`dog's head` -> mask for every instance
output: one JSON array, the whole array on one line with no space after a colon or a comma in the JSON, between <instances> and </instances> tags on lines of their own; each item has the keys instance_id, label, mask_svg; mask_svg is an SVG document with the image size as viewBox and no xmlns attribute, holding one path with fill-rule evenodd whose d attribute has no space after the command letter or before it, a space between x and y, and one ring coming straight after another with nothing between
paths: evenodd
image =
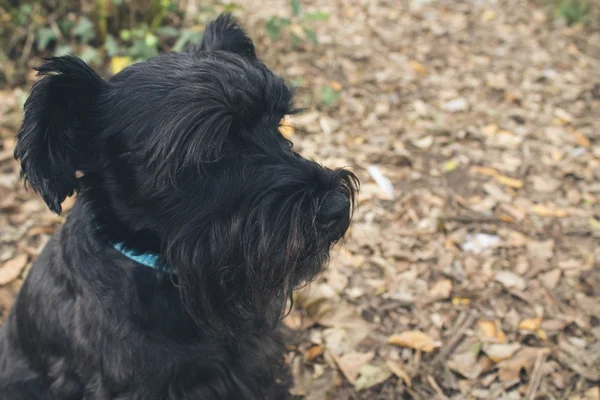
<instances>
[{"instance_id":1,"label":"dog's head","mask_svg":"<svg viewBox=\"0 0 600 400\"><path fill-rule=\"evenodd\" d=\"M292 112L292 91L257 58L253 43L228 15L223 15L207 27L200 46L185 52L162 55L129 67L105 82L82 61L72 57L51 58L38 70L44 77L35 85L25 106L25 116L15 151L25 177L53 211L61 213L61 202L74 191L81 191L82 200L93 204L94 216L109 238L137 251L158 253L162 264L175 269L182 300L191 316L207 329L230 333L251 322L269 326L280 317L292 288L315 277L326 262L330 248L347 231L357 185L356 176L345 170L331 170L300 156L278 130L281 119Z\"/></svg>"}]
</instances>

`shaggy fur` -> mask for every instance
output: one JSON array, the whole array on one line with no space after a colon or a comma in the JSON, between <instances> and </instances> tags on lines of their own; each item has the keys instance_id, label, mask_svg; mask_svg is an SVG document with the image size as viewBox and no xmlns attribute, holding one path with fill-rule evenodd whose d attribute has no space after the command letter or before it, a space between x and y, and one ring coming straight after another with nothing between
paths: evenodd
<instances>
[{"instance_id":1,"label":"shaggy fur","mask_svg":"<svg viewBox=\"0 0 600 400\"><path fill-rule=\"evenodd\" d=\"M330 248L347 230L357 185L356 177L346 170L331 170L300 157L278 130L281 119L292 112L292 91L256 57L253 43L227 14L208 25L201 45L186 52L162 55L129 67L105 82L82 61L73 57L51 58L38 69L42 79L34 86L25 106L24 122L18 136L15 155L21 162L23 176L54 212L60 213L63 199L76 191L80 195L64 226L55 234L31 269L5 325L0 329L0 395L9 400L50 400L115 399L130 400L245 399L282 398L287 388L276 385L275 372L283 370L282 349L275 334L293 288L315 277L324 268ZM119 242L135 252L158 254L161 269L143 267L114 249L113 244Z\"/></svg>"}]
</instances>

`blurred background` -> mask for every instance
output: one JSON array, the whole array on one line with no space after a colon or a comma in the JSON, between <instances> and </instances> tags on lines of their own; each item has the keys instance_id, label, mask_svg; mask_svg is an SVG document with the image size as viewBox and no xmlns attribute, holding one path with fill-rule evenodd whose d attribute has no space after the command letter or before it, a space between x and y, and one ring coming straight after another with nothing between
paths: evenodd
<instances>
[{"instance_id":1,"label":"blurred background","mask_svg":"<svg viewBox=\"0 0 600 400\"><path fill-rule=\"evenodd\" d=\"M545 399L600 400L600 146L600 3L596 0L287 0L220 2L193 0L0 0L0 320L4 319L30 265L64 218L51 214L36 195L23 191L12 152L22 116L22 106L43 56L70 54L79 55L106 78L132 63L200 41L205 24L223 10L235 13L255 41L260 58L297 88L297 105L308 109L288 121L283 131L303 155L331 166L349 166L363 181L355 222L343 243L334 250L330 266L319 281L297 293L295 309L283 322L295 332L286 358L296 381L290 395L308 399ZM74 199L66 199L63 209L69 209Z\"/></svg>"}]
</instances>

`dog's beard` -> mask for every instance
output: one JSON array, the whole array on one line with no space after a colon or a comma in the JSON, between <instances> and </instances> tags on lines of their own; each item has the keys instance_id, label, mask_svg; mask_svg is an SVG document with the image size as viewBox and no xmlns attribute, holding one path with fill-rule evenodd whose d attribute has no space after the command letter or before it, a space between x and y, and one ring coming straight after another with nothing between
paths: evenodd
<instances>
[{"instance_id":1,"label":"dog's beard","mask_svg":"<svg viewBox=\"0 0 600 400\"><path fill-rule=\"evenodd\" d=\"M204 331L216 333L232 334L251 324L254 329L272 329L285 313L294 288L315 278L327 264L330 248L343 236L349 225L350 215L345 216L332 228L325 230L319 226L316 216L323 200L310 190L299 190L293 193L256 196L257 202L240 205L232 214L224 213L215 215L210 221L204 221L196 226L192 222L170 241L166 253L168 261L177 268L181 296L188 313ZM338 183L339 190L353 202L357 184L355 176L346 171L331 171Z\"/></svg>"}]
</instances>

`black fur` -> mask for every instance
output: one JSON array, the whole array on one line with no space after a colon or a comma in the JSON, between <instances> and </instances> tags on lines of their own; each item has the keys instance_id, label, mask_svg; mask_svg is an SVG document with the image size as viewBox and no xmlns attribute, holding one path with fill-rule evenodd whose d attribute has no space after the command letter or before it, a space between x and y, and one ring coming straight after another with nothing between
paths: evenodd
<instances>
[{"instance_id":1,"label":"black fur","mask_svg":"<svg viewBox=\"0 0 600 400\"><path fill-rule=\"evenodd\" d=\"M0 397L13 400L125 399L129 400L244 399L284 398L285 386L276 384L275 373L282 370L282 347L277 338L277 324L286 311L292 288L314 278L325 266L331 246L342 237L348 226L358 181L346 170L331 170L300 157L278 130L281 119L292 111L292 91L257 59L253 43L227 14L208 25L201 46L190 51L163 55L129 67L106 82L76 57L51 58L38 70L43 77L32 89L14 154L22 164L22 175L57 214L63 199L76 190L80 195L67 220L32 267L6 323L0 330ZM162 271L138 265L113 248L116 241L135 251L157 253Z\"/></svg>"}]
</instances>

